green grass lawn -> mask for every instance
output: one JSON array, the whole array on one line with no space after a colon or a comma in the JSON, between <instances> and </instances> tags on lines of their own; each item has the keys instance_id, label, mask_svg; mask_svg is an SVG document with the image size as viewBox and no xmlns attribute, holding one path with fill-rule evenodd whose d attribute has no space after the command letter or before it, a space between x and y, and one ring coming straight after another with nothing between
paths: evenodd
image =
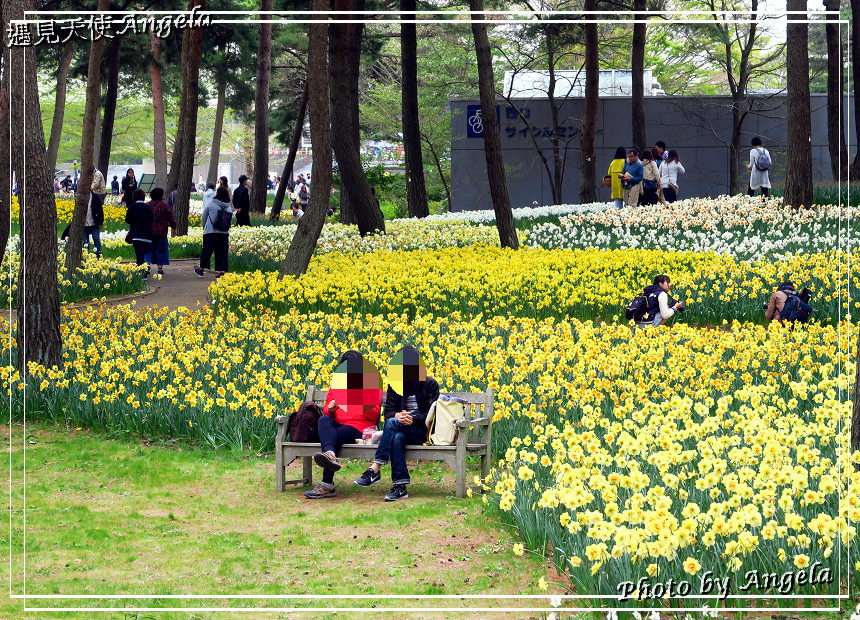
<instances>
[{"instance_id":1,"label":"green grass lawn","mask_svg":"<svg viewBox=\"0 0 860 620\"><path fill-rule=\"evenodd\" d=\"M351 483L366 464L349 460L336 478L338 497L327 500L306 500L300 487L288 487L284 494L274 491L274 455L232 455L193 447L94 434L85 430L30 423L2 429L12 468L12 592L32 594L278 595L282 599L213 599L202 601L175 599L41 599L28 601L28 607L320 607L328 606L427 607L500 606L500 601L293 599L291 595L373 595L540 594L535 583L548 572L546 564L533 557L516 557L512 552L513 537L487 512L479 497L456 500L453 473L439 463L422 463L414 470L409 499L394 503L383 502L388 480L365 490ZM100 613L97 617L212 618L215 613L158 612L131 615ZM0 605L0 618L20 617L21 601ZM538 602L501 601L502 606L538 606ZM300 462L288 467L288 479L299 476ZM0 545L9 548L9 529L0 532ZM229 617L289 617L246 613ZM438 612L423 612L416 617L446 617ZM69 612L65 615L51 612L50 617L82 617ZM528 617L522 613L480 617ZM26 490L26 547L23 521ZM321 611L313 617L335 617ZM549 593L562 591L551 583ZM23 482L26 455L26 487Z\"/></svg>"}]
</instances>

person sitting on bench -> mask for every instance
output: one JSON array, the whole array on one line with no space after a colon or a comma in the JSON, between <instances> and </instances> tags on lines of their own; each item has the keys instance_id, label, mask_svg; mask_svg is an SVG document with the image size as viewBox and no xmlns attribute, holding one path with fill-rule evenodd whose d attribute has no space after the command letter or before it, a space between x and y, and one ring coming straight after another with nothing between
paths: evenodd
<instances>
[{"instance_id":1,"label":"person sitting on bench","mask_svg":"<svg viewBox=\"0 0 860 620\"><path fill-rule=\"evenodd\" d=\"M323 406L324 415L319 418L318 431L322 450L314 455L314 461L323 468L322 480L315 488L304 493L305 497L312 499L335 498L334 475L341 467L337 457L343 445L353 443L362 436L364 428L378 426L382 392L378 369L357 351L351 349L342 355L332 379L332 383Z\"/></svg>"},{"instance_id":2,"label":"person sitting on bench","mask_svg":"<svg viewBox=\"0 0 860 620\"><path fill-rule=\"evenodd\" d=\"M385 423L382 435L372 465L354 482L360 486L367 487L381 480L380 468L391 460L393 486L384 501L395 501L408 498L406 487L410 480L405 454L407 445L423 444L427 439L426 418L431 406L439 398L439 384L427 375L427 370L414 346L405 346L397 352L388 366L388 384L385 405Z\"/></svg>"}]
</instances>

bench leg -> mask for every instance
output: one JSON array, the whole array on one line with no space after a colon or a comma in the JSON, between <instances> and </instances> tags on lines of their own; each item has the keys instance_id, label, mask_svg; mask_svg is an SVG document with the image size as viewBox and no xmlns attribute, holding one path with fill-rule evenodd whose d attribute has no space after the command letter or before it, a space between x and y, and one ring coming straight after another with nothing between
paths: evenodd
<instances>
[{"instance_id":1,"label":"bench leg","mask_svg":"<svg viewBox=\"0 0 860 620\"><path fill-rule=\"evenodd\" d=\"M456 462L456 498L464 498L466 495L466 467L465 458Z\"/></svg>"},{"instance_id":2,"label":"bench leg","mask_svg":"<svg viewBox=\"0 0 860 620\"><path fill-rule=\"evenodd\" d=\"M282 461L276 463L276 492L285 492L285 467Z\"/></svg>"},{"instance_id":3,"label":"bench leg","mask_svg":"<svg viewBox=\"0 0 860 620\"><path fill-rule=\"evenodd\" d=\"M313 466L312 457L303 457L303 476L305 484L313 486L312 479L312 474Z\"/></svg>"},{"instance_id":4,"label":"bench leg","mask_svg":"<svg viewBox=\"0 0 860 620\"><path fill-rule=\"evenodd\" d=\"M490 472L490 453L482 455L481 460L482 486Z\"/></svg>"}]
</instances>

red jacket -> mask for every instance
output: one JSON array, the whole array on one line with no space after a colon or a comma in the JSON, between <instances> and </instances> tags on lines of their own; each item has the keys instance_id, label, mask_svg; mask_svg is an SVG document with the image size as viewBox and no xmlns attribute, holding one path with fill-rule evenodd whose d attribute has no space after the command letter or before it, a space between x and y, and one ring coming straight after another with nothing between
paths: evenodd
<instances>
[{"instance_id":1,"label":"red jacket","mask_svg":"<svg viewBox=\"0 0 860 620\"><path fill-rule=\"evenodd\" d=\"M379 397L376 404L369 412L365 413L362 405L346 405L352 411L348 411L339 403L334 414L329 414L329 404L332 399L331 389L327 394L323 408L325 414L330 416L338 423L351 426L361 432L369 426L378 427L381 408L381 401L382 391L379 389Z\"/></svg>"}]
</instances>

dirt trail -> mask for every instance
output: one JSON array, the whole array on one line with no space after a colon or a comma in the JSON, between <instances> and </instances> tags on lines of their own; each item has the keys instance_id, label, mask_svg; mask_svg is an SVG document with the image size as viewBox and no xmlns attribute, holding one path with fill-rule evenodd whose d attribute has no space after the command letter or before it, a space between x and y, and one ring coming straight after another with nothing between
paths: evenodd
<instances>
[{"instance_id":1,"label":"dirt trail","mask_svg":"<svg viewBox=\"0 0 860 620\"><path fill-rule=\"evenodd\" d=\"M198 259L174 259L170 265L164 267L165 275L160 280L151 276L147 282L147 294L109 299L103 304L108 306L127 305L136 300L136 307L167 307L173 310L183 307L193 310L203 307L209 303L207 292L209 287L215 279L215 273L211 271L206 272L204 278L198 277L192 269L199 264ZM0 316L14 324L17 318L16 310L2 310ZM74 307L82 307L92 302L81 302ZM153 267L153 274L158 269Z\"/></svg>"}]
</instances>

